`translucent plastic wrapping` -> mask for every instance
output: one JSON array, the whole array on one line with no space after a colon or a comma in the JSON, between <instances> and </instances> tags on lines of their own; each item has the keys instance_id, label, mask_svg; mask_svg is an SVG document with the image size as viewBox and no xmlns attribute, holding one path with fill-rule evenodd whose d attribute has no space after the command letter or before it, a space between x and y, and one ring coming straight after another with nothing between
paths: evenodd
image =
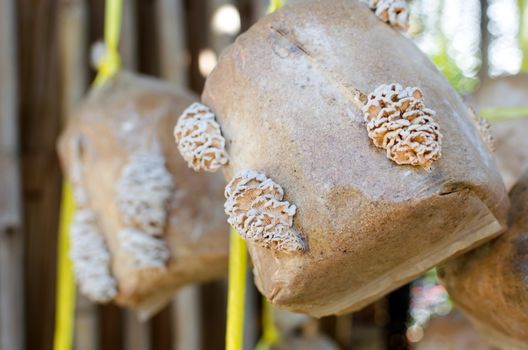
<instances>
[{"instance_id":1,"label":"translucent plastic wrapping","mask_svg":"<svg viewBox=\"0 0 528 350\"><path fill-rule=\"evenodd\" d=\"M528 233L528 143L526 133L528 126L528 112L524 117L508 120L508 115L514 109L527 106L528 96L528 75L520 75L484 81L471 99L472 105L478 112L493 118L494 122L491 128L495 146L495 156L498 168L508 189L514 188L510 191L511 207L509 217L509 229L500 238L446 264L439 270L448 289L457 304L462 308L484 336L500 347L506 349L525 349L528 343Z\"/></svg>"},{"instance_id":2,"label":"translucent plastic wrapping","mask_svg":"<svg viewBox=\"0 0 528 350\"><path fill-rule=\"evenodd\" d=\"M462 309L480 331L483 336L501 348L506 349L526 349L528 342L528 208L528 173L525 173L511 191L510 196L512 206L508 217L509 229L505 233L495 240L461 257L451 260L439 269L439 274L454 301Z\"/></svg>"},{"instance_id":3,"label":"translucent plastic wrapping","mask_svg":"<svg viewBox=\"0 0 528 350\"><path fill-rule=\"evenodd\" d=\"M494 141L497 166L509 191L528 168L528 138L526 134L528 127L528 74L520 74L522 75L503 77L484 81L469 101L477 114L485 114L493 119L491 131ZM514 112L514 118L509 117Z\"/></svg>"},{"instance_id":4,"label":"translucent plastic wrapping","mask_svg":"<svg viewBox=\"0 0 528 350\"><path fill-rule=\"evenodd\" d=\"M368 7L357 1L337 0L333 1L316 1L286 7L262 19L223 53L207 81L201 101L213 111L224 136L229 162L222 170L229 181L246 168L264 175L283 188L283 200L296 207L291 228L303 238L304 250L284 251L248 240L257 287L278 307L320 316L356 310L409 281L440 262L474 247L497 235L504 229L508 198L492 157L462 100L414 44L375 16ZM393 83L418 89L429 109L435 111L434 126L429 132L434 138L438 129L442 134L441 152L427 166L401 165L387 158L387 151L373 145L363 114L368 94L382 85Z\"/></svg>"},{"instance_id":5,"label":"translucent plastic wrapping","mask_svg":"<svg viewBox=\"0 0 528 350\"><path fill-rule=\"evenodd\" d=\"M220 175L193 173L173 146L172 128L180 114L196 100L192 95L155 80L126 73L121 73L100 87L93 89L69 124L59 143L59 149L64 168L74 184L79 201L96 215L98 232L103 238L102 243L110 253L111 272L117 283L117 294L114 299L118 303L138 309L143 316L148 316L168 302L177 288L189 283L206 281L222 277L226 273L228 250L228 228L222 208L224 180Z\"/></svg>"}]
</instances>

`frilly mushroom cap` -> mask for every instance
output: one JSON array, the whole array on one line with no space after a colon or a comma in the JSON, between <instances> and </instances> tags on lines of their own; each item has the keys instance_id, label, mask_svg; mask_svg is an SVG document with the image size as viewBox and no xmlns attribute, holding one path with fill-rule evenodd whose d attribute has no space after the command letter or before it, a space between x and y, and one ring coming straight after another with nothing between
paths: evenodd
<instances>
[{"instance_id":1,"label":"frilly mushroom cap","mask_svg":"<svg viewBox=\"0 0 528 350\"><path fill-rule=\"evenodd\" d=\"M512 205L509 216L509 229L501 236L495 240L465 255L450 261L439 268L439 274L453 300L467 315L484 337L503 349L525 349L528 342L528 202L528 171L515 186L510 193L510 197Z\"/></svg>"},{"instance_id":2,"label":"frilly mushroom cap","mask_svg":"<svg viewBox=\"0 0 528 350\"><path fill-rule=\"evenodd\" d=\"M92 210L86 209L79 209L75 212L70 231L70 250L69 254L72 261L77 282L82 293L91 299L97 302L104 303L111 301L117 294L116 282L110 272L110 256L103 237L98 228L96 215Z\"/></svg>"},{"instance_id":3,"label":"frilly mushroom cap","mask_svg":"<svg viewBox=\"0 0 528 350\"><path fill-rule=\"evenodd\" d=\"M383 21L396 28L403 30L407 30L409 23L409 8L407 4L406 0L361 0L365 3L371 8L379 19Z\"/></svg>"},{"instance_id":4,"label":"frilly mushroom cap","mask_svg":"<svg viewBox=\"0 0 528 350\"><path fill-rule=\"evenodd\" d=\"M434 120L435 112L425 107L422 91L418 88L404 88L398 84L383 84L370 93L363 109L369 136L377 147L386 149L388 158L401 165L405 164L429 168L433 162L441 157L441 145L442 135L437 124Z\"/></svg>"},{"instance_id":5,"label":"frilly mushroom cap","mask_svg":"<svg viewBox=\"0 0 528 350\"><path fill-rule=\"evenodd\" d=\"M301 236L292 228L293 218L296 212L296 207L283 199L284 193L281 187L263 174L246 169L236 175L226 187L225 192L226 201L224 205L225 211L228 216L228 221L245 239L256 243L264 247L282 251L296 252L305 250L305 245Z\"/></svg>"},{"instance_id":6,"label":"frilly mushroom cap","mask_svg":"<svg viewBox=\"0 0 528 350\"><path fill-rule=\"evenodd\" d=\"M130 155L128 162L122 169L117 185L117 205L122 216L124 223L129 227L135 228L150 236L159 237L163 235L167 216L167 204L174 190L174 182L172 176L165 166L165 161L163 156L157 152L143 152L145 151Z\"/></svg>"},{"instance_id":7,"label":"frilly mushroom cap","mask_svg":"<svg viewBox=\"0 0 528 350\"><path fill-rule=\"evenodd\" d=\"M197 174L189 168L174 146L172 129L184 109L196 101L195 97L184 91L159 81L123 72L91 91L61 137L59 144L59 151L66 173L75 179L74 169L81 174L79 198L87 197L87 207L97 213L99 226L111 256L111 270L117 282L118 293L115 299L118 303L137 308L145 315L150 314L170 300L176 288L186 284L212 280L224 276L227 269L228 243L228 227L222 210L224 179L219 175ZM78 160L69 146L74 139L80 144Z\"/></svg>"},{"instance_id":8,"label":"frilly mushroom cap","mask_svg":"<svg viewBox=\"0 0 528 350\"><path fill-rule=\"evenodd\" d=\"M174 130L174 135L180 152L190 167L196 171L203 170L211 172L215 172L228 162L228 157L225 151L225 140L217 123L213 114L208 107L198 103L194 103L184 111L177 123Z\"/></svg>"},{"instance_id":9,"label":"frilly mushroom cap","mask_svg":"<svg viewBox=\"0 0 528 350\"><path fill-rule=\"evenodd\" d=\"M248 241L257 286L273 303L282 307L319 316L358 309L408 281L451 256L471 248L499 233L505 225L508 198L493 160L462 100L426 57L410 41L381 21L364 4L351 0L315 1L285 7L259 21L222 54L216 67L207 80L202 100L215 114L225 139L230 161L223 169L228 181L245 168L265 174L284 189L284 199L297 207L292 226L305 238L308 249L298 255L275 251ZM368 95L381 85L392 83L420 89L428 108L436 112L434 120L442 134L442 154L427 170L420 166L398 165L370 140L362 109Z\"/></svg>"}]
</instances>

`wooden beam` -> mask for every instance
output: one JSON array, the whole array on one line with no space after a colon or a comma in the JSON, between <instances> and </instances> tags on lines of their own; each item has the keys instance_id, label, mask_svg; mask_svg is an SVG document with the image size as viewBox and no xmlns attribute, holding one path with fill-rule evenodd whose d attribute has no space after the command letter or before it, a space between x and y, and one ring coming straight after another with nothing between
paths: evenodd
<instances>
[{"instance_id":1,"label":"wooden beam","mask_svg":"<svg viewBox=\"0 0 528 350\"><path fill-rule=\"evenodd\" d=\"M185 39L185 21L183 4L183 0L159 0L157 4L157 21L158 25L160 70L161 76L165 79L181 86L187 85L187 73L189 62L189 54L187 51Z\"/></svg>"},{"instance_id":2,"label":"wooden beam","mask_svg":"<svg viewBox=\"0 0 528 350\"><path fill-rule=\"evenodd\" d=\"M61 175L55 148L55 144L60 128L60 118L61 114L57 32L58 18L58 2L54 0L25 0L16 2L18 9L17 32L19 75L19 96L23 96L23 102L19 103L20 138L23 188L24 233L26 238L24 242L25 294L25 345L27 349L37 349L48 350L52 348L54 332L55 288L58 218L61 187Z\"/></svg>"},{"instance_id":3,"label":"wooden beam","mask_svg":"<svg viewBox=\"0 0 528 350\"><path fill-rule=\"evenodd\" d=\"M480 0L480 10L481 16L480 20L481 41L480 39L481 62L481 66L479 74L479 80L483 81L489 78L489 46L491 38L490 33L488 28L489 22L489 17L487 13L489 3L488 0Z\"/></svg>"},{"instance_id":4,"label":"wooden beam","mask_svg":"<svg viewBox=\"0 0 528 350\"><path fill-rule=\"evenodd\" d=\"M0 0L0 126L0 199L0 232L4 232L21 226L19 170L18 166L17 99L17 81L16 77L17 67L16 54L17 50L15 38L15 0Z\"/></svg>"},{"instance_id":5,"label":"wooden beam","mask_svg":"<svg viewBox=\"0 0 528 350\"><path fill-rule=\"evenodd\" d=\"M0 0L0 350L22 350L24 346L23 295L23 258L22 253L23 241L21 228L22 224L21 210L20 175L18 157L18 121L17 94L18 90L17 77L17 47L15 37L15 6L16 0Z\"/></svg>"},{"instance_id":6,"label":"wooden beam","mask_svg":"<svg viewBox=\"0 0 528 350\"><path fill-rule=\"evenodd\" d=\"M122 29L120 47L121 59L123 68L128 70L135 71L137 68L138 59L137 54L138 47L137 38L137 23L136 19L137 13L137 4L136 0L125 0L123 6Z\"/></svg>"},{"instance_id":7,"label":"wooden beam","mask_svg":"<svg viewBox=\"0 0 528 350\"><path fill-rule=\"evenodd\" d=\"M172 305L172 312L174 321L173 338L174 349L201 349L202 347L201 337L206 335L201 333L201 316L200 293L199 286L195 285L190 285L179 290Z\"/></svg>"},{"instance_id":8,"label":"wooden beam","mask_svg":"<svg viewBox=\"0 0 528 350\"><path fill-rule=\"evenodd\" d=\"M125 334L125 349L130 350L147 350L151 349L150 344L151 343L150 336L150 330L146 321L140 321L135 311L130 310L126 310L126 318L125 325L126 329Z\"/></svg>"}]
</instances>

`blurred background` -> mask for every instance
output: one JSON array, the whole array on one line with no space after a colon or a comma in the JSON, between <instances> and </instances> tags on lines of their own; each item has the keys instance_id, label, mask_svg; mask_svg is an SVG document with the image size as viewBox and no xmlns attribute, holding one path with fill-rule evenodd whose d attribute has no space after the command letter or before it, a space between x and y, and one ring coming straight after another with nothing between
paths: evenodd
<instances>
[{"instance_id":1,"label":"blurred background","mask_svg":"<svg viewBox=\"0 0 528 350\"><path fill-rule=\"evenodd\" d=\"M0 0L0 350L39 349L48 350L53 348L55 309L58 224L62 178L55 147L57 137L66 119L87 90L96 72L91 68L100 53L103 32L104 0ZM124 68L165 79L200 93L206 77L213 68L222 49L267 12L268 0L125 0L120 48ZM525 0L412 0L410 37L426 53L460 93L470 95L483 80L504 75L514 75L528 68L528 9ZM424 335L424 327L433 315L447 315L452 307L446 292L437 282L434 271L356 314L322 319L317 327L344 349L406 349L419 343ZM75 349L130 350L177 349L188 328L177 316L177 303L164 309L147 323L140 323L132 312L111 305L97 306L80 297L77 302L75 328ZM202 349L222 349L224 345L226 282L216 282L199 287L198 323ZM259 337L259 319L248 319L246 342L249 350ZM248 302L260 309L260 299L252 285Z\"/></svg>"}]
</instances>

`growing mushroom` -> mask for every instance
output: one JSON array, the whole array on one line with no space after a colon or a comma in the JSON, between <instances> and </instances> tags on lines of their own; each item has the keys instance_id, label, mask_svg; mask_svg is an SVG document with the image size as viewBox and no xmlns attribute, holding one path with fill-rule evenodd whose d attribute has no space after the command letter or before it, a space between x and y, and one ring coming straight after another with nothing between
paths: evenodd
<instances>
[{"instance_id":1,"label":"growing mushroom","mask_svg":"<svg viewBox=\"0 0 528 350\"><path fill-rule=\"evenodd\" d=\"M495 240L465 255L450 261L440 268L439 274L454 301L462 309L479 330L483 336L498 346L505 349L525 349L528 341L528 193L528 171L513 188L510 193L512 206L508 217L509 227L508 231Z\"/></svg>"},{"instance_id":2,"label":"growing mushroom","mask_svg":"<svg viewBox=\"0 0 528 350\"><path fill-rule=\"evenodd\" d=\"M65 170L73 185L75 198L79 208L72 229L72 256L77 279L83 292L96 301L106 302L111 300L138 309L146 317L168 302L177 288L189 283L207 281L222 277L226 273L228 249L228 229L222 209L224 181L220 175L204 174L196 175L172 146L172 127L183 110L197 99L188 93L155 80L127 73L120 73L101 86L93 89L67 127L59 142L59 149Z\"/></svg>"},{"instance_id":3,"label":"growing mushroom","mask_svg":"<svg viewBox=\"0 0 528 350\"><path fill-rule=\"evenodd\" d=\"M409 281L442 261L479 245L500 233L505 227L508 197L490 154L460 97L413 43L382 21L362 2L351 0L315 1L285 7L262 19L225 50L207 81L202 97L203 105L210 110L225 142L226 164L221 168L228 180L226 210L230 222L247 241L258 288L273 304L294 311L320 316L356 310ZM176 141L180 144L182 140L176 131Z\"/></svg>"}]
</instances>

